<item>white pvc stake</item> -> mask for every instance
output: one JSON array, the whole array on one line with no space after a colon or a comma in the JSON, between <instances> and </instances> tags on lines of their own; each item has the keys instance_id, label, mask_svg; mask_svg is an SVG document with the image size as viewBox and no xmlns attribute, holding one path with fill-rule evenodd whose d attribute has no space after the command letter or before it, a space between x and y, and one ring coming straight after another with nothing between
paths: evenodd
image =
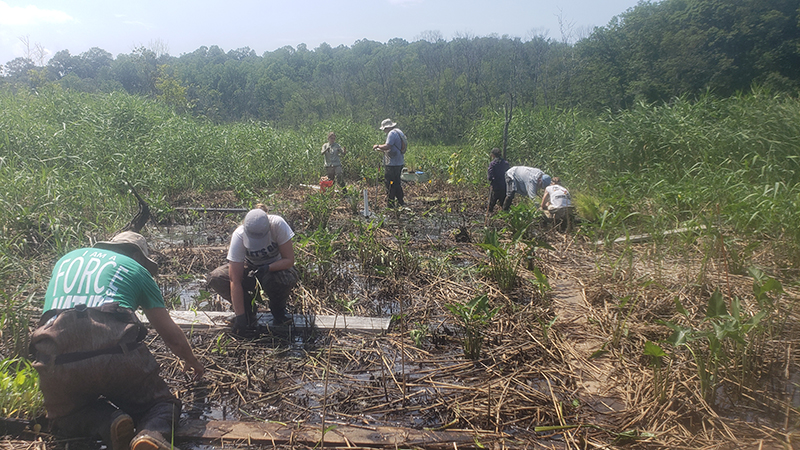
<instances>
[{"instance_id":1,"label":"white pvc stake","mask_svg":"<svg viewBox=\"0 0 800 450\"><path fill-rule=\"evenodd\" d=\"M365 217L369 217L368 195L368 193L367 189L364 189L363 193L364 201L363 199L364 204L363 215Z\"/></svg>"}]
</instances>

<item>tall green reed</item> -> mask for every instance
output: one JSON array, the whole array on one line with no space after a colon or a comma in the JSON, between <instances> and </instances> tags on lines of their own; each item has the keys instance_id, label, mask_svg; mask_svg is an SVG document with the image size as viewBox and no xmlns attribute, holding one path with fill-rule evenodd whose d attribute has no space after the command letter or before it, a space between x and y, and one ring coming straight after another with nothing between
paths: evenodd
<instances>
[{"instance_id":1,"label":"tall green reed","mask_svg":"<svg viewBox=\"0 0 800 450\"><path fill-rule=\"evenodd\" d=\"M510 156L560 176L573 195L586 194L613 208L605 211L628 219L615 223L607 233L621 235L623 225L632 232L655 231L647 221L631 220L630 212L639 211L641 218L667 213L672 219L659 225L664 229L680 226L717 210L724 223L736 233L744 233L773 240L775 255L795 265L800 263L800 158L800 123L795 119L800 113L800 100L755 89L753 93L723 99L707 96L694 100L679 98L665 104L638 104L627 110L590 117L571 111L519 112L511 126ZM495 143L502 127L501 118L488 114L469 135L476 144Z\"/></svg>"},{"instance_id":2,"label":"tall green reed","mask_svg":"<svg viewBox=\"0 0 800 450\"><path fill-rule=\"evenodd\" d=\"M2 350L8 353L4 355L14 358L27 356L29 343L29 324L31 316L32 305L34 294L24 295L21 289L15 292L6 291L6 287L12 289L15 287L7 286L2 286L7 283L5 281L0 284L0 328L0 342L2 342Z\"/></svg>"}]
</instances>

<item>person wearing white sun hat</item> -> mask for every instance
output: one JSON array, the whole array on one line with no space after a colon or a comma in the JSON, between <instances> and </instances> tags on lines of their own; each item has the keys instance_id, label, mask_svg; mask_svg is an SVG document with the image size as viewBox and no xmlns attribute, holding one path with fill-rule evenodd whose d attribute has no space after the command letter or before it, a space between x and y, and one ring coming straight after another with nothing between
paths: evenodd
<instances>
[{"instance_id":1,"label":"person wearing white sun hat","mask_svg":"<svg viewBox=\"0 0 800 450\"><path fill-rule=\"evenodd\" d=\"M375 144L372 149L384 153L384 179L387 192L387 203L389 207L393 207L397 205L401 206L405 206L404 195L401 183L401 177L404 164L404 157L407 147L407 139L404 133L398 128L395 122L388 118L381 122L380 130L384 131L387 135L385 144Z\"/></svg>"}]
</instances>

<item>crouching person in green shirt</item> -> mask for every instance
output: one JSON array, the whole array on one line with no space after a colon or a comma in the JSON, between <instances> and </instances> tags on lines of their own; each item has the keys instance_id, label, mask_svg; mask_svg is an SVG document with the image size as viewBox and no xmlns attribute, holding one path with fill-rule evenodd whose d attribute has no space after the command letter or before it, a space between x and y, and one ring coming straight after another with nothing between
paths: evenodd
<instances>
[{"instance_id":1,"label":"crouching person in green shirt","mask_svg":"<svg viewBox=\"0 0 800 450\"><path fill-rule=\"evenodd\" d=\"M67 437L100 436L111 450L165 450L173 448L172 433L180 417L181 401L175 397L159 374L159 365L143 341L148 330L137 318L135 311L140 308L171 351L185 362L195 381L201 378L205 369L193 353L185 334L171 319L160 291L153 277L157 274L157 264L150 258L145 238L140 234L128 231L115 236L111 241L99 242L92 247L75 250L62 257L55 265L46 294L42 317L31 338L31 348L48 418L55 433Z\"/></svg>"}]
</instances>

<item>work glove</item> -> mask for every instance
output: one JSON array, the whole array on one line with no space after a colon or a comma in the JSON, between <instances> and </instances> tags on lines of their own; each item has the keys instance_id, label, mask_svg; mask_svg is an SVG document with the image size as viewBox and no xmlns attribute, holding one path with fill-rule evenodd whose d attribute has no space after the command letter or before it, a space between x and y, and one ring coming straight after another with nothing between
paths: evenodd
<instances>
[{"instance_id":1,"label":"work glove","mask_svg":"<svg viewBox=\"0 0 800 450\"><path fill-rule=\"evenodd\" d=\"M254 277L260 279L268 272L269 272L269 264L266 264L266 265L250 271L249 274L250 277Z\"/></svg>"},{"instance_id":2,"label":"work glove","mask_svg":"<svg viewBox=\"0 0 800 450\"><path fill-rule=\"evenodd\" d=\"M256 335L256 329L251 324L246 314L242 314L234 317L231 323L231 332L237 336L246 337L250 337Z\"/></svg>"}]
</instances>

